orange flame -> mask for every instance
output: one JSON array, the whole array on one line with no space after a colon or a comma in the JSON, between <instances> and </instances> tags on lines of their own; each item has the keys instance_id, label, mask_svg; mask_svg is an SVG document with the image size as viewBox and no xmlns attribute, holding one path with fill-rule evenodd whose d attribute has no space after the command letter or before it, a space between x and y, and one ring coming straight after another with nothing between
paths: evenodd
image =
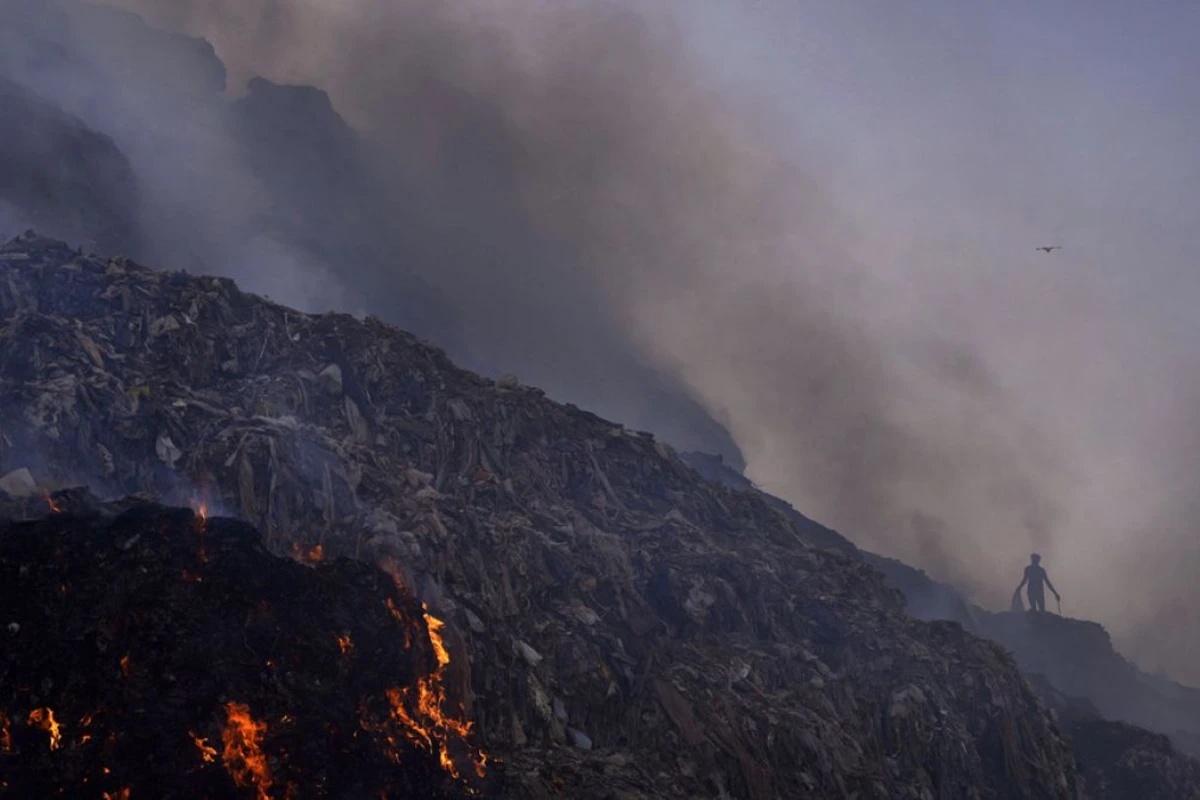
<instances>
[{"instance_id":1,"label":"orange flame","mask_svg":"<svg viewBox=\"0 0 1200 800\"><path fill-rule=\"evenodd\" d=\"M337 637L337 642L342 655L348 658L353 650L354 646L352 639L349 634Z\"/></svg>"},{"instance_id":2,"label":"orange flame","mask_svg":"<svg viewBox=\"0 0 1200 800\"><path fill-rule=\"evenodd\" d=\"M385 599L385 604L393 618L402 624L407 621L390 596Z\"/></svg>"},{"instance_id":3,"label":"orange flame","mask_svg":"<svg viewBox=\"0 0 1200 800\"><path fill-rule=\"evenodd\" d=\"M312 564L321 563L324 559L324 552L322 544L317 544L312 548L302 557L306 562Z\"/></svg>"},{"instance_id":4,"label":"orange flame","mask_svg":"<svg viewBox=\"0 0 1200 800\"><path fill-rule=\"evenodd\" d=\"M405 737L415 746L436 751L442 768L455 779L461 776L449 750L452 737L465 742L474 724L446 713L447 701L444 684L445 667L452 661L441 632L445 623L429 613L427 606L423 606L423 614L438 666L432 674L418 679L415 687L395 687L387 690L386 695L390 705L390 716L393 722L399 725ZM486 752L477 751L471 758L475 771L479 777L484 777L487 760ZM398 620L402 617L389 598L388 605Z\"/></svg>"},{"instance_id":5,"label":"orange flame","mask_svg":"<svg viewBox=\"0 0 1200 800\"><path fill-rule=\"evenodd\" d=\"M130 658L128 654L122 656L119 663L122 674L125 677L129 677L131 671Z\"/></svg>"},{"instance_id":6,"label":"orange flame","mask_svg":"<svg viewBox=\"0 0 1200 800\"><path fill-rule=\"evenodd\" d=\"M62 509L53 499L48 491L43 491L43 495L46 502L50 509L54 513L61 513Z\"/></svg>"},{"instance_id":7,"label":"orange flame","mask_svg":"<svg viewBox=\"0 0 1200 800\"><path fill-rule=\"evenodd\" d=\"M439 669L446 666L450 661L450 656L445 646L443 638L440 633L445 623L429 614L427 605L423 604L424 618L428 626L429 636L437 658Z\"/></svg>"},{"instance_id":8,"label":"orange flame","mask_svg":"<svg viewBox=\"0 0 1200 800\"><path fill-rule=\"evenodd\" d=\"M188 732L196 746L200 751L202 759L207 763L213 763L217 755L217 751L207 743L206 739L197 735L193 732Z\"/></svg>"},{"instance_id":9,"label":"orange flame","mask_svg":"<svg viewBox=\"0 0 1200 800\"><path fill-rule=\"evenodd\" d=\"M387 597L384 602L390 613L397 622L401 623L401 629L404 635L404 643L405 649L411 648L412 644L411 632L407 623L407 619L395 604L391 597Z\"/></svg>"},{"instance_id":10,"label":"orange flame","mask_svg":"<svg viewBox=\"0 0 1200 800\"><path fill-rule=\"evenodd\" d=\"M193 499L191 506L196 516L197 527L200 534L204 534L207 530L207 526L209 518L209 514L207 501L202 499ZM202 539L198 552L198 558L201 563L207 563L209 559Z\"/></svg>"},{"instance_id":11,"label":"orange flame","mask_svg":"<svg viewBox=\"0 0 1200 800\"><path fill-rule=\"evenodd\" d=\"M7 753L12 753L11 723L7 715L2 711L0 711L0 751Z\"/></svg>"},{"instance_id":12,"label":"orange flame","mask_svg":"<svg viewBox=\"0 0 1200 800\"><path fill-rule=\"evenodd\" d=\"M114 793L104 792L102 794L103 800L130 800L131 794L131 789L126 787L121 789Z\"/></svg>"},{"instance_id":13,"label":"orange flame","mask_svg":"<svg viewBox=\"0 0 1200 800\"><path fill-rule=\"evenodd\" d=\"M293 542L291 552L293 559L309 565L314 565L323 562L325 558L323 545L319 543L315 545L306 552L298 542Z\"/></svg>"},{"instance_id":14,"label":"orange flame","mask_svg":"<svg viewBox=\"0 0 1200 800\"><path fill-rule=\"evenodd\" d=\"M52 710L48 708L38 708L30 712L28 719L28 724L40 727L50 735L49 749L56 750L60 747L61 733L59 724L55 718Z\"/></svg>"},{"instance_id":15,"label":"orange flame","mask_svg":"<svg viewBox=\"0 0 1200 800\"><path fill-rule=\"evenodd\" d=\"M227 723L222 732L224 764L237 785L241 787L247 787L253 785L256 789L259 800L269 800L268 791L272 784L269 767L261 748L261 740L267 729L266 723L256 721L251 717L248 705L231 702L226 704Z\"/></svg>"},{"instance_id":16,"label":"orange flame","mask_svg":"<svg viewBox=\"0 0 1200 800\"><path fill-rule=\"evenodd\" d=\"M206 487L201 487L200 492L192 497L188 504L196 516L199 527L201 531L205 530L209 516L208 500L209 494Z\"/></svg>"}]
</instances>

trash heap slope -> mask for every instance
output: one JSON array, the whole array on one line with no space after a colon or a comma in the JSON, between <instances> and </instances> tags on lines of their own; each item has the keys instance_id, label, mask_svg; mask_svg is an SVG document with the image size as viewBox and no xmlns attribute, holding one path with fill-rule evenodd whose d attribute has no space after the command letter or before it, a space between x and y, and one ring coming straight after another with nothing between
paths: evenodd
<instances>
[{"instance_id":1,"label":"trash heap slope","mask_svg":"<svg viewBox=\"0 0 1200 800\"><path fill-rule=\"evenodd\" d=\"M999 643L1012 652L1020 668L1026 673L1042 675L1054 686L1067 694L1088 699L1104 717L1140 726L1170 736L1178 748L1195 756L1200 755L1200 690L1175 683L1163 677L1147 674L1117 652L1107 631L1097 623L1050 614L978 612L979 633Z\"/></svg>"},{"instance_id":2,"label":"trash heap slope","mask_svg":"<svg viewBox=\"0 0 1200 800\"><path fill-rule=\"evenodd\" d=\"M907 613L921 620L955 620L973 634L996 641L1012 653L1024 675L1046 679L1034 682L1045 700L1052 700L1051 692L1063 692L1091 703L1106 718L1138 726L1169 736L1175 747L1193 757L1200 757L1200 690L1176 683L1165 677L1147 674L1117 652L1108 633L1098 623L1051 614L990 612L965 600L956 590L899 561L862 550L838 534L801 514L787 503L758 489L740 473L724 464L719 456L686 452L679 455L706 479L755 494L787 515L810 542L864 561L882 573L888 585L905 593Z\"/></svg>"},{"instance_id":3,"label":"trash heap slope","mask_svg":"<svg viewBox=\"0 0 1200 800\"><path fill-rule=\"evenodd\" d=\"M966 630L982 635L976 617L980 610L972 606L952 586L933 580L923 572L895 559L882 556L859 548L839 533L803 515L789 503L759 489L740 472L726 464L721 456L695 452L682 452L679 457L707 480L720 483L733 489L752 493L785 515L810 544L837 551L868 564L883 574L888 585L902 592L906 600L906 609L910 615L923 620L949 620L960 623Z\"/></svg>"},{"instance_id":4,"label":"trash heap slope","mask_svg":"<svg viewBox=\"0 0 1200 800\"><path fill-rule=\"evenodd\" d=\"M663 444L521 386L488 381L454 367L441 351L373 319L301 314L239 291L230 280L153 271L130 263L82 255L59 243L29 235L0 244L0 474L10 473L9 491L36 493L39 486L85 482L109 492L141 491L176 502L196 495L255 524L273 552L352 556L381 565L446 622L447 691L462 699L485 749L505 759L519 797L1006 797L1076 797L1081 789L1074 758L1046 710L1003 650L948 623L922 623L905 616L902 597L865 563L811 546L785 516L755 496L705 482Z\"/></svg>"},{"instance_id":5,"label":"trash heap slope","mask_svg":"<svg viewBox=\"0 0 1200 800\"><path fill-rule=\"evenodd\" d=\"M1110 798L1200 798L1200 761L1175 748L1170 738L1123 722L1104 719L1095 705L1085 698L1071 696L1057 689L1046 675L1030 674L1030 681L1053 711L1060 726L1071 741L1090 796Z\"/></svg>"},{"instance_id":6,"label":"trash heap slope","mask_svg":"<svg viewBox=\"0 0 1200 800\"><path fill-rule=\"evenodd\" d=\"M477 775L485 757L470 749L469 732L437 718L444 704L427 708L418 696L439 680L436 623L431 634L422 608L379 570L345 559L312 568L266 552L255 529L240 521L200 517L192 511L136 502L106 509L77 496L52 495L40 521L0 523L0 638L0 797L215 798L469 797L487 789Z\"/></svg>"}]
</instances>

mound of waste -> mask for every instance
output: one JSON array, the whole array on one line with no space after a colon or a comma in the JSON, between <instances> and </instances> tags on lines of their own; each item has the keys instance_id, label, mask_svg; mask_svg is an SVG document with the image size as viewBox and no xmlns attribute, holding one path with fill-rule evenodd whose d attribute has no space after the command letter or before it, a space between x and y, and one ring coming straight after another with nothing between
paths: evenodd
<instances>
[{"instance_id":1,"label":"mound of waste","mask_svg":"<svg viewBox=\"0 0 1200 800\"><path fill-rule=\"evenodd\" d=\"M1107 631L1097 623L1049 614L1017 613L990 613L978 611L975 616L981 634L1003 645L1011 651L1023 671L1044 676L1053 686L1072 695L1087 698L1104 717L1136 725L1170 736L1176 747L1195 756L1200 755L1200 690L1180 685L1161 677L1144 673L1117 652Z\"/></svg>"},{"instance_id":2,"label":"mound of waste","mask_svg":"<svg viewBox=\"0 0 1200 800\"><path fill-rule=\"evenodd\" d=\"M814 546L789 516L754 494L706 482L664 444L508 381L489 381L455 367L441 351L373 319L302 314L241 292L229 280L161 272L77 252L29 234L0 245L0 489L36 503L47 488L85 482L113 496L141 491L176 505L198 497L255 525L267 550L314 562L345 556L379 565L433 616L446 657L440 680L478 739L451 762L464 774L475 746L506 763L506 796L527 798L774 797L1079 797L1083 788L1070 745L1006 651L949 623L924 623L905 615L903 597L861 560ZM278 720L246 699L224 694L186 719L209 742L219 735L222 702L243 702L270 726ZM312 624L313 605L286 626L271 626L283 638ZM98 712L81 704L61 712L60 721ZM274 610L291 602L262 596Z\"/></svg>"},{"instance_id":3,"label":"mound of waste","mask_svg":"<svg viewBox=\"0 0 1200 800\"><path fill-rule=\"evenodd\" d=\"M982 610L970 604L952 586L932 580L923 572L895 559L884 557L859 548L839 533L803 515L787 502L759 489L740 472L725 463L721 456L696 452L683 452L679 457L707 480L738 490L752 493L784 514L809 542L816 546L836 551L872 566L883 575L887 584L904 594L908 614L923 620L949 620L961 624L966 630L981 634L977 617Z\"/></svg>"},{"instance_id":4,"label":"mound of waste","mask_svg":"<svg viewBox=\"0 0 1200 800\"><path fill-rule=\"evenodd\" d=\"M255 530L244 523L141 502L101 506L78 492L50 495L45 502L57 511L35 521L5 523L0 529L0 638L0 793L15 797L87 796L108 798L285 797L467 797L481 792L487 756L471 747L469 725L452 712L442 679L446 656L435 619L381 571L345 559L312 567L268 554Z\"/></svg>"},{"instance_id":5,"label":"mound of waste","mask_svg":"<svg viewBox=\"0 0 1200 800\"><path fill-rule=\"evenodd\" d=\"M1200 756L1200 691L1142 671L1116 651L1108 632L1097 623L1050 614L990 612L966 601L956 590L899 561L864 551L842 536L799 513L786 502L761 491L719 457L701 453L681 453L682 458L708 480L755 494L784 513L811 543L865 562L882 573L888 585L904 593L908 613L923 620L953 620L970 632L1001 644L1013 654L1021 671L1031 678L1047 702L1057 703L1056 695L1065 691L1075 698L1073 704L1086 700L1100 716L1168 735L1175 748L1194 757Z\"/></svg>"},{"instance_id":6,"label":"mound of waste","mask_svg":"<svg viewBox=\"0 0 1200 800\"><path fill-rule=\"evenodd\" d=\"M1091 796L1113 798L1200 798L1200 762L1176 749L1168 737L1123 722L1106 720L1088 699L1071 696L1055 688L1047 676L1033 673L1029 680L1044 698L1073 744L1079 767Z\"/></svg>"}]
</instances>

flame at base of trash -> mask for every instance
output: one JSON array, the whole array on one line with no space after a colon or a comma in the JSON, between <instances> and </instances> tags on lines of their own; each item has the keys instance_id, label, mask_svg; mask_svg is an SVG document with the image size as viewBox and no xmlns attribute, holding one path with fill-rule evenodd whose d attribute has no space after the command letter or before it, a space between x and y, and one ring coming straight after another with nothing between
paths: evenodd
<instances>
[{"instance_id":1,"label":"flame at base of trash","mask_svg":"<svg viewBox=\"0 0 1200 800\"><path fill-rule=\"evenodd\" d=\"M222 755L223 762L237 785L241 787L256 787L259 800L269 800L272 780L269 766L261 748L261 742L267 728L266 724L254 720L246 704L231 702L225 706L227 722L222 734L224 749Z\"/></svg>"},{"instance_id":2,"label":"flame at base of trash","mask_svg":"<svg viewBox=\"0 0 1200 800\"><path fill-rule=\"evenodd\" d=\"M38 708L30 712L28 719L29 724L39 727L49 734L49 746L50 750L56 750L60 747L61 739L61 730L52 710L48 708Z\"/></svg>"},{"instance_id":3,"label":"flame at base of trash","mask_svg":"<svg viewBox=\"0 0 1200 800\"><path fill-rule=\"evenodd\" d=\"M189 733L189 735L200 752L202 759L206 762L211 763L215 761L218 752L206 742L208 740L193 733Z\"/></svg>"},{"instance_id":4,"label":"flame at base of trash","mask_svg":"<svg viewBox=\"0 0 1200 800\"><path fill-rule=\"evenodd\" d=\"M11 753L13 749L11 727L11 722L6 714L0 710L0 752L7 753Z\"/></svg>"},{"instance_id":5,"label":"flame at base of trash","mask_svg":"<svg viewBox=\"0 0 1200 800\"><path fill-rule=\"evenodd\" d=\"M410 743L436 753L443 768L455 779L462 777L455 762L451 747L457 744L473 764L475 774L482 778L486 775L487 754L482 751L472 751L467 740L473 723L458 720L445 713L446 697L438 674L418 680L417 687L393 688L388 690L387 697L390 708L390 721L399 727L402 733Z\"/></svg>"},{"instance_id":6,"label":"flame at base of trash","mask_svg":"<svg viewBox=\"0 0 1200 800\"><path fill-rule=\"evenodd\" d=\"M319 543L306 550L298 543L294 543L291 549L292 558L302 563L312 566L321 563L325 560L324 546Z\"/></svg>"},{"instance_id":7,"label":"flame at base of trash","mask_svg":"<svg viewBox=\"0 0 1200 800\"><path fill-rule=\"evenodd\" d=\"M440 632L445 622L430 614L427 607L423 606L423 616L437 663L437 668L432 674L419 678L414 687L392 687L386 693L389 706L388 722L375 725L366 720L362 723L365 728L383 732L386 740L394 746L394 740L387 728L398 727L401 735L411 744L436 754L442 767L455 779L461 778L453 750L461 752L471 763L477 776L483 778L486 773L487 756L484 751L471 748L468 740L472 727L471 722L457 718L446 712L445 669L452 659Z\"/></svg>"}]
</instances>

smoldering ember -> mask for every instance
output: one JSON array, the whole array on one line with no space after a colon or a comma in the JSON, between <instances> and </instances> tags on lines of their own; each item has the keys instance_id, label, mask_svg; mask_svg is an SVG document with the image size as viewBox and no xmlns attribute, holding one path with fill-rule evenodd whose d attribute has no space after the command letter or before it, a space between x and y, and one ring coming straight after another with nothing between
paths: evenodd
<instances>
[{"instance_id":1,"label":"smoldering ember","mask_svg":"<svg viewBox=\"0 0 1200 800\"><path fill-rule=\"evenodd\" d=\"M491 381L455 367L439 349L371 318L302 314L241 291L228 279L156 270L29 234L0 242L0 476L0 793L15 797L509 797L518 798L815 797L1200 797L1200 765L1176 748L1190 746L1191 690L1158 687L1115 654L1099 626L1053 616L989 615L902 564L875 557L726 473L719 460L684 453L508 379ZM1146 701L1171 697L1176 730L1147 732L1101 687L1116 685ZM1082 666L1046 650L1045 639L1072 642Z\"/></svg>"}]
</instances>

